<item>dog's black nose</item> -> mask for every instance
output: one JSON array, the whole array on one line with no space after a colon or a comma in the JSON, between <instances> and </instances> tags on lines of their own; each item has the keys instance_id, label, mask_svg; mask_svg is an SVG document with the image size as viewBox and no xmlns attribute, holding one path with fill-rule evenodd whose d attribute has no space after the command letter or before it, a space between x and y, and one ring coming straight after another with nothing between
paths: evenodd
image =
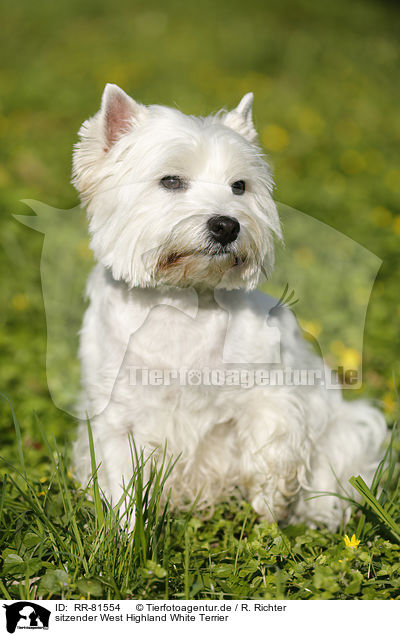
<instances>
[{"instance_id":1,"label":"dog's black nose","mask_svg":"<svg viewBox=\"0 0 400 636\"><path fill-rule=\"evenodd\" d=\"M238 236L240 229L240 225L236 218L226 216L219 215L208 218L207 225L212 238L224 246L234 241Z\"/></svg>"}]
</instances>

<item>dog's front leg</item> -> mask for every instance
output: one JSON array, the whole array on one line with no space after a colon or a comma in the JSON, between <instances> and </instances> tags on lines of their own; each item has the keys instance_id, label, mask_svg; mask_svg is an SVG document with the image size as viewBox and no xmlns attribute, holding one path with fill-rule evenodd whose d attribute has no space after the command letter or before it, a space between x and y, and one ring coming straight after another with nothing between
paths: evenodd
<instances>
[{"instance_id":1,"label":"dog's front leg","mask_svg":"<svg viewBox=\"0 0 400 636\"><path fill-rule=\"evenodd\" d=\"M134 516L135 485L141 480L143 487L147 487L150 476L150 451L139 446L130 432L117 430L110 425L110 406L106 411L92 420L91 425L94 447L94 456L96 471L92 470L92 455L90 451L86 421L80 425L74 451L75 461L75 471L83 486L92 484L96 475L102 495L114 509L118 511L123 525L125 517L129 514L131 518L131 526Z\"/></svg>"},{"instance_id":2,"label":"dog's front leg","mask_svg":"<svg viewBox=\"0 0 400 636\"><path fill-rule=\"evenodd\" d=\"M307 435L301 405L291 396L284 391L280 394L258 390L252 393L249 405L245 413L237 421L237 432L241 452L239 462L239 479L240 485L256 512L272 523L286 518L291 504L300 488L299 477L304 472L309 460L310 452L310 445Z\"/></svg>"}]
</instances>

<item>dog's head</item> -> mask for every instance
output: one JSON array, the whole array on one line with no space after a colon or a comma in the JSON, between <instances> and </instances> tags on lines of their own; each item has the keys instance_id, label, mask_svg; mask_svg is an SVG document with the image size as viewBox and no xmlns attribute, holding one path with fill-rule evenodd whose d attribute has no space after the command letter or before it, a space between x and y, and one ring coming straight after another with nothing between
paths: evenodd
<instances>
[{"instance_id":1,"label":"dog's head","mask_svg":"<svg viewBox=\"0 0 400 636\"><path fill-rule=\"evenodd\" d=\"M90 223L91 245L97 259L112 271L114 278L124 280L131 286L152 286L163 284L182 286L238 288L255 288L262 266L271 271L274 258L273 238L281 236L279 219L271 194L273 185L270 170L256 142L257 136L252 120L252 94L245 95L237 107L229 112L223 111L205 118L187 116L174 109L156 105L147 107L136 102L115 85L107 84L103 95L100 112L83 124L79 132L80 140L75 146L73 162L73 182L87 206Z\"/></svg>"}]
</instances>

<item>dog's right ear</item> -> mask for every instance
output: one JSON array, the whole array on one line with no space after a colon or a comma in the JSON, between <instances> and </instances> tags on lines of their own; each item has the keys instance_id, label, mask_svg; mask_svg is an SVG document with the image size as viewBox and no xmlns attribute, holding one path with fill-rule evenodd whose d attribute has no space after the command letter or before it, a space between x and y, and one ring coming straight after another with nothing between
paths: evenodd
<instances>
[{"instance_id":1,"label":"dog's right ear","mask_svg":"<svg viewBox=\"0 0 400 636\"><path fill-rule=\"evenodd\" d=\"M107 84L103 92L100 110L92 117L83 123L78 134L81 140L74 146L73 161L73 183L81 195L82 201L87 202L96 184L97 169L101 166L103 160L119 139L142 122L147 114L147 108L134 100L115 84Z\"/></svg>"},{"instance_id":2,"label":"dog's right ear","mask_svg":"<svg viewBox=\"0 0 400 636\"><path fill-rule=\"evenodd\" d=\"M114 84L107 84L102 95L101 108L100 112L102 116L105 141L105 150L109 150L114 143L124 134L130 130L144 118L147 110L146 107L138 103L130 97L120 88Z\"/></svg>"}]
</instances>

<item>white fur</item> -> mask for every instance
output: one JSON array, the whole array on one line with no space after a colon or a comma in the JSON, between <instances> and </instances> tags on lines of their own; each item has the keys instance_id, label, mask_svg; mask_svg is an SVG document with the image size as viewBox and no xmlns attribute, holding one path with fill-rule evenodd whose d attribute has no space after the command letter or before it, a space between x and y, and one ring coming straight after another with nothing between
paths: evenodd
<instances>
[{"instance_id":1,"label":"white fur","mask_svg":"<svg viewBox=\"0 0 400 636\"><path fill-rule=\"evenodd\" d=\"M281 237L280 223L272 197L271 173L257 144L251 114L252 94L246 95L235 110L204 118L190 117L168 107L139 105L116 86L106 85L100 112L83 124L74 154L74 182L88 208L91 245L98 262L88 282L89 307L84 318L80 347L85 409L91 417L101 488L116 504L133 471L129 436L146 454L162 452L166 442L168 457L179 458L168 481L173 503L180 507L198 497L198 506L210 506L237 487L265 519L327 524L332 530L340 524L345 506L338 496L310 498L317 491L341 492L351 474L362 474L368 481L376 468L386 428L382 415L365 401L344 402L340 391L316 386L275 386L251 387L194 385L132 386L131 368L164 369L213 369L242 368L274 367L300 369L323 369L323 365L303 340L293 314L285 307L273 312L276 301L256 290L262 265L268 274L274 263L273 239ZM213 215L228 215L240 221L240 233L225 252L216 254L205 223ZM87 484L91 470L85 422L81 425L75 449L76 472L82 481ZM167 191L159 182L167 174L185 178L186 189ZM240 196L233 194L231 184L239 180L246 181L246 192ZM280 359L276 361L277 332Z\"/></svg>"}]
</instances>

